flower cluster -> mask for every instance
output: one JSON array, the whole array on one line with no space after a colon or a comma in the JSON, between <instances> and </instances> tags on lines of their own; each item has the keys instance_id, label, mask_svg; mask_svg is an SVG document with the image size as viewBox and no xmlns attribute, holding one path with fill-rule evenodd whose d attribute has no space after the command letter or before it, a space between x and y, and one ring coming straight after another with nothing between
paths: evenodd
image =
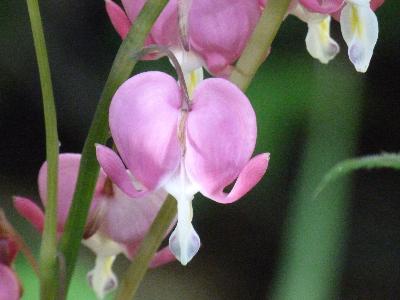
<instances>
[{"instance_id":1,"label":"flower cluster","mask_svg":"<svg viewBox=\"0 0 400 300\"><path fill-rule=\"evenodd\" d=\"M263 177L268 167L269 152L253 156L257 138L256 115L248 98L238 87L226 79L231 73L237 60L241 55L264 10L268 9L268 0L170 0L156 21L147 37L146 45L155 45L172 53L171 59L178 73L178 80L165 73L152 71L135 75L123 83L114 94L109 109L109 126L114 149L98 144L94 145L100 169L86 224L82 243L96 254L95 266L87 275L89 283L100 299L117 287L118 280L112 270L113 262L120 253L133 260L139 247L169 193L176 199L178 212L167 233L171 233L168 246L161 249L154 255L149 267L157 267L177 259L183 265L189 263L199 250L201 244L199 236L192 224L193 214L192 202L197 192L218 203L227 204L235 202L251 190ZM384 0L292 0L287 14L296 16L308 24L306 43L308 52L323 63L327 63L337 55L340 46L330 37L330 22L332 17L340 22L343 37L348 46L349 57L358 72L365 72L369 65L378 36L378 23L374 12ZM76 185L81 158L80 154L64 153L59 156L57 209L57 237L62 238ZM19 247L13 239L2 231L0 225L0 299L20 299L21 289L11 265ZM114 27L122 39L126 38L147 0L122 0L123 9L111 0L106 0L106 10ZM44 226L44 211L31 200L17 195L14 199L15 209L41 233ZM38 185L41 203L46 207L48 171L46 161L39 170ZM203 67L216 78L203 79ZM149 60L159 57L148 52L142 59Z\"/></svg>"},{"instance_id":2,"label":"flower cluster","mask_svg":"<svg viewBox=\"0 0 400 300\"><path fill-rule=\"evenodd\" d=\"M97 183L88 218L82 243L93 251L97 255L94 269L88 273L88 281L100 299L106 294L117 287L117 279L111 269L116 256L121 253L125 254L129 259L133 259L140 243L146 234L149 227L157 214L167 195L165 191L161 189L143 197L132 198L127 196L106 177L101 170ZM80 155L67 153L59 155L59 168L57 228L58 236L61 237L72 200L77 178L80 161ZM18 212L30 222L40 233L43 229L44 213L32 200L19 196L14 198L14 205ZM40 199L45 207L47 202L47 163L44 163L39 171L38 184ZM175 258L167 247L158 252L153 259L150 266L156 267L171 261Z\"/></svg>"}]
</instances>

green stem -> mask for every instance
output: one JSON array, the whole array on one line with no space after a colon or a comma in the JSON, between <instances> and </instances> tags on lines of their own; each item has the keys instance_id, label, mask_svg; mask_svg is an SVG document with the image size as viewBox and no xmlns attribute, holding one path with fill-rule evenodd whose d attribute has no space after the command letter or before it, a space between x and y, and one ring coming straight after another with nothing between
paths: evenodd
<instances>
[{"instance_id":1,"label":"green stem","mask_svg":"<svg viewBox=\"0 0 400 300\"><path fill-rule=\"evenodd\" d=\"M176 201L173 197L169 195L164 203L157 216L150 228L148 233L142 242L138 251L133 261L126 272L121 282L120 287L115 298L117 300L127 300L132 299L147 271L150 262L160 245L165 236L170 225L177 213Z\"/></svg>"},{"instance_id":2,"label":"green stem","mask_svg":"<svg viewBox=\"0 0 400 300\"><path fill-rule=\"evenodd\" d=\"M133 58L133 54L139 51L143 48L146 38L151 29L153 24L169 0L148 0L135 22L126 38L121 45L115 58L109 75L101 96L100 100L83 149L78 179L72 205L61 242L61 251L65 259L66 265L66 288L67 288L73 272L77 258L80 242L84 232L84 228L98 175L99 167L95 153L95 143L105 143L109 136L108 123L108 110L112 97L117 89L130 75L137 61Z\"/></svg>"},{"instance_id":3,"label":"green stem","mask_svg":"<svg viewBox=\"0 0 400 300\"><path fill-rule=\"evenodd\" d=\"M262 15L253 33L250 38L248 43L236 65L230 77L230 81L236 84L243 91L247 89L251 82L255 74L269 53L272 43L285 17L291 0L268 0L267 6L264 10Z\"/></svg>"},{"instance_id":4,"label":"green stem","mask_svg":"<svg viewBox=\"0 0 400 300\"><path fill-rule=\"evenodd\" d=\"M56 235L57 221L57 188L59 141L58 138L56 112L52 87L51 76L41 18L38 0L27 0L27 3L31 25L39 70L42 94L45 123L46 139L46 155L48 166L47 195L47 200L45 216L45 221L40 252L41 286L41 299L55 299L57 294L57 261L56 257L57 249L57 239Z\"/></svg>"}]
</instances>

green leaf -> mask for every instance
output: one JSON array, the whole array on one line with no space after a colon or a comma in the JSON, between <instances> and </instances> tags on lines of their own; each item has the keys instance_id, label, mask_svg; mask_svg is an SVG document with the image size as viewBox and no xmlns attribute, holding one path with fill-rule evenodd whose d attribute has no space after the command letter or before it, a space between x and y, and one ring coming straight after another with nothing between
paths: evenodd
<instances>
[{"instance_id":1,"label":"green leaf","mask_svg":"<svg viewBox=\"0 0 400 300\"><path fill-rule=\"evenodd\" d=\"M318 197L323 190L332 182L341 177L353 171L363 169L367 169L388 168L400 170L400 154L383 153L385 154L372 155L353 159L345 160L337 164L327 172L317 187L314 195L314 199Z\"/></svg>"}]
</instances>

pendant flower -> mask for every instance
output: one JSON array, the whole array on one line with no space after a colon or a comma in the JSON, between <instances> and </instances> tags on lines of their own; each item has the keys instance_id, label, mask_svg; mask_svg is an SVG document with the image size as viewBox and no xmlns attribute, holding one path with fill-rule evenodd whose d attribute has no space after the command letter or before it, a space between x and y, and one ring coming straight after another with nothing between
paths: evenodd
<instances>
[{"instance_id":1,"label":"pendant flower","mask_svg":"<svg viewBox=\"0 0 400 300\"><path fill-rule=\"evenodd\" d=\"M291 10L291 14L295 15L301 20L308 24L308 30L307 35L305 40L307 49L310 55L322 63L327 64L331 60L339 53L340 49L339 45L330 37L330 26L331 18L329 14L318 13L309 11L303 6L297 3Z\"/></svg>"},{"instance_id":2,"label":"pendant flower","mask_svg":"<svg viewBox=\"0 0 400 300\"><path fill-rule=\"evenodd\" d=\"M107 179L103 171L100 171L99 176L85 229L85 234L82 243L93 251L96 255L95 268L88 273L88 281L100 299L117 287L117 279L112 270L112 265L117 255L123 253L130 259L134 259L135 254L146 233L157 214L167 195L165 191L159 190L150 193L144 197L134 198L129 197ZM61 237L71 203L79 170L80 154L60 154L59 160L58 207L58 235ZM33 201L22 197L14 197L14 206L21 215L31 222L33 226L41 232L43 228L44 213ZM47 200L47 163L45 162L40 169L38 179L39 192L43 205L46 206ZM174 259L167 246L156 254L151 263L151 267L156 267L164 264ZM137 184L132 178L132 184Z\"/></svg>"},{"instance_id":3,"label":"pendant flower","mask_svg":"<svg viewBox=\"0 0 400 300\"><path fill-rule=\"evenodd\" d=\"M339 49L338 45L329 36L329 31L330 15L340 21L342 35L348 47L348 56L358 72L366 72L369 66L378 37L379 30L377 18L374 12L379 6L383 4L384 0L328 0L324 1L316 0L298 0L298 5L290 12L297 16L308 24L309 29L306 40L307 48L310 54L324 63L328 62L338 53Z\"/></svg>"},{"instance_id":4,"label":"pendant flower","mask_svg":"<svg viewBox=\"0 0 400 300\"><path fill-rule=\"evenodd\" d=\"M234 202L243 196L256 185L266 171L269 159L269 153L260 154L251 159L257 136L257 130L255 113L247 97L234 85L227 80L215 78L204 80L195 88L191 102L184 98L180 87L173 77L161 72L145 72L129 79L118 89L111 103L109 115L109 123L113 139L120 156L105 146L97 145L97 158L105 172L123 191L131 196L140 196L158 189L162 188L175 197L178 203L178 223L170 238L170 249L182 264L186 265L197 252L200 246L200 240L192 225L192 202L194 195L198 192L217 202L225 204ZM137 189L132 185L125 166L142 185L143 189ZM237 179L229 194L224 189Z\"/></svg>"},{"instance_id":5,"label":"pendant flower","mask_svg":"<svg viewBox=\"0 0 400 300\"><path fill-rule=\"evenodd\" d=\"M217 76L227 76L230 72L231 66L239 57L256 25L261 12L258 0L182 0L183 8L180 15L184 20L180 24L187 29L188 48L189 52L184 51L178 23L178 5L180 0L170 0L154 25L145 45L155 44L169 47L180 61L183 71L189 73L198 68L204 67L213 74ZM122 0L124 10L111 0L106 0L106 9L113 25L122 38L126 37L130 27L135 21L146 0Z\"/></svg>"},{"instance_id":6,"label":"pendant flower","mask_svg":"<svg viewBox=\"0 0 400 300\"><path fill-rule=\"evenodd\" d=\"M20 283L16 275L11 266L19 250L18 244L6 235L0 228L0 299L9 300L17 300L21 298L22 294Z\"/></svg>"}]
</instances>

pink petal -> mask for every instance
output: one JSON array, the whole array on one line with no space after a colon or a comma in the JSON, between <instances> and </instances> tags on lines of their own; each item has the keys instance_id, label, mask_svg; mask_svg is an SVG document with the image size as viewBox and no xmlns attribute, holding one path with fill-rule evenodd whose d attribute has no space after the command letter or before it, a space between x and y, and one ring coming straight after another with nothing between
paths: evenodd
<instances>
[{"instance_id":1,"label":"pink petal","mask_svg":"<svg viewBox=\"0 0 400 300\"><path fill-rule=\"evenodd\" d=\"M265 7L267 4L267 0L259 0L259 3L260 7L265 8Z\"/></svg>"},{"instance_id":2,"label":"pink petal","mask_svg":"<svg viewBox=\"0 0 400 300\"><path fill-rule=\"evenodd\" d=\"M206 62L207 68L213 73L217 75L238 59L256 25L261 12L258 0L193 0L189 18L189 34L191 46L194 51L201 55Z\"/></svg>"},{"instance_id":3,"label":"pink petal","mask_svg":"<svg viewBox=\"0 0 400 300\"><path fill-rule=\"evenodd\" d=\"M173 255L168 246L166 246L157 252L150 263L149 267L151 268L155 268L159 267L168 263L176 260L175 256Z\"/></svg>"},{"instance_id":4,"label":"pink petal","mask_svg":"<svg viewBox=\"0 0 400 300\"><path fill-rule=\"evenodd\" d=\"M126 81L117 91L113 98L110 108L109 119L110 127L114 142L123 161L136 179L148 190L154 190L161 186L174 172L178 167L181 153L177 133L177 126L180 115L181 95L180 90L174 78L162 72L146 72L135 76Z\"/></svg>"},{"instance_id":5,"label":"pink petal","mask_svg":"<svg viewBox=\"0 0 400 300\"><path fill-rule=\"evenodd\" d=\"M20 285L18 280L15 274L9 267L2 264L0 264L0 299L3 300L16 300L20 299L21 295Z\"/></svg>"},{"instance_id":6,"label":"pink petal","mask_svg":"<svg viewBox=\"0 0 400 300\"><path fill-rule=\"evenodd\" d=\"M134 23L139 14L147 0L121 0L122 4L128 17L132 24L133 23Z\"/></svg>"},{"instance_id":7,"label":"pink petal","mask_svg":"<svg viewBox=\"0 0 400 300\"><path fill-rule=\"evenodd\" d=\"M299 0L300 4L302 4L304 7L313 12L324 14L328 14L333 13L341 9L342 5L343 7L344 0Z\"/></svg>"},{"instance_id":8,"label":"pink petal","mask_svg":"<svg viewBox=\"0 0 400 300\"><path fill-rule=\"evenodd\" d=\"M373 11L375 11L383 4L385 0L371 0L370 5Z\"/></svg>"},{"instance_id":9,"label":"pink petal","mask_svg":"<svg viewBox=\"0 0 400 300\"><path fill-rule=\"evenodd\" d=\"M220 203L226 204L231 203L236 201L242 197L252 189L261 179L264 175L267 169L269 161L269 154L265 153L264 154L260 154L251 159L241 172L235 184L232 189L230 193L224 193L222 189L213 194L207 195L210 198Z\"/></svg>"},{"instance_id":10,"label":"pink petal","mask_svg":"<svg viewBox=\"0 0 400 300\"><path fill-rule=\"evenodd\" d=\"M112 181L116 184L127 194L133 197L141 196L143 192L136 190L130 177L123 163L117 154L113 151L107 147L100 145L96 145L96 155L99 162L105 173L110 177Z\"/></svg>"},{"instance_id":11,"label":"pink petal","mask_svg":"<svg viewBox=\"0 0 400 300\"><path fill-rule=\"evenodd\" d=\"M38 207L32 200L22 197L16 196L13 201L15 209L17 210L19 214L31 223L35 228L37 230L42 233L44 222L44 214L41 208Z\"/></svg>"},{"instance_id":12,"label":"pink petal","mask_svg":"<svg viewBox=\"0 0 400 300\"><path fill-rule=\"evenodd\" d=\"M105 4L107 13L111 21L111 22L115 29L121 37L123 39L126 37L128 33L131 26L131 22L129 20L127 16L121 7L111 0L105 0Z\"/></svg>"},{"instance_id":13,"label":"pink petal","mask_svg":"<svg viewBox=\"0 0 400 300\"><path fill-rule=\"evenodd\" d=\"M81 154L64 153L59 155L58 189L58 224L59 228L63 227L65 223L71 203L74 192L79 170L80 160ZM39 192L43 205L46 206L47 200L47 161L42 166L39 172L38 180ZM100 173L98 182L96 187L96 191L102 188L104 180L104 174ZM99 198L95 197L92 202L89 217L89 219L94 212Z\"/></svg>"},{"instance_id":14,"label":"pink petal","mask_svg":"<svg viewBox=\"0 0 400 300\"><path fill-rule=\"evenodd\" d=\"M0 264L10 266L13 262L20 249L20 247L18 243L12 238L14 237L4 237L4 236L0 238Z\"/></svg>"},{"instance_id":15,"label":"pink petal","mask_svg":"<svg viewBox=\"0 0 400 300\"><path fill-rule=\"evenodd\" d=\"M160 190L150 193L143 197L132 198L124 194L122 191L115 187L113 197L110 198L106 198L106 212L100 230L116 242L128 245L131 244L138 244L145 236L156 216L161 206L166 198L167 194L164 190Z\"/></svg>"},{"instance_id":16,"label":"pink petal","mask_svg":"<svg viewBox=\"0 0 400 300\"><path fill-rule=\"evenodd\" d=\"M207 196L220 194L224 188L235 180L246 166L254 150L257 134L256 117L253 109L248 99L235 85L224 79L213 78L205 80L198 85L193 97L193 105L187 120L186 167L187 173L191 181L199 186L200 192Z\"/></svg>"},{"instance_id":17,"label":"pink petal","mask_svg":"<svg viewBox=\"0 0 400 300\"><path fill-rule=\"evenodd\" d=\"M170 0L153 26L151 33L151 37L153 42L158 45L169 46L180 46L179 32L178 21L178 6L177 0Z\"/></svg>"}]
</instances>

